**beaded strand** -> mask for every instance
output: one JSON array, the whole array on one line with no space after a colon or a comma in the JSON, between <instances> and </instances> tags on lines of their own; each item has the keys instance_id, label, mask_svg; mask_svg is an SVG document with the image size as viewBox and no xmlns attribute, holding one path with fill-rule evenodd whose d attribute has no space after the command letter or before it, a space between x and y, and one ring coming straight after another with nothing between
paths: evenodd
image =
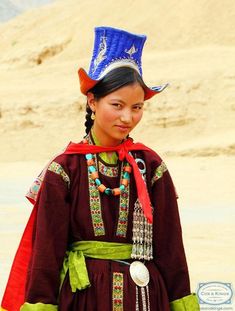
<instances>
[{"instance_id":1,"label":"beaded strand","mask_svg":"<svg viewBox=\"0 0 235 311\"><path fill-rule=\"evenodd\" d=\"M129 183L130 178L130 174L132 170L131 166L128 164L124 165L123 168L121 183L119 187L118 188L114 188L112 189L107 187L100 181L98 171L96 167L96 165L93 154L90 153L85 155L85 157L87 161L88 169L92 179L95 181L97 188L101 193L105 193L107 195L112 195L117 196L119 195L125 190Z\"/></svg>"}]
</instances>

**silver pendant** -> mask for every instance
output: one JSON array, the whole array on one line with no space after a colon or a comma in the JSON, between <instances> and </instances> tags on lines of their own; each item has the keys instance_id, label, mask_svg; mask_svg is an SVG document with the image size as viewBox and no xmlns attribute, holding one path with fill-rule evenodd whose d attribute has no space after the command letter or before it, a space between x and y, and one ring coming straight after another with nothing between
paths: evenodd
<instances>
[{"instance_id":1,"label":"silver pendant","mask_svg":"<svg viewBox=\"0 0 235 311\"><path fill-rule=\"evenodd\" d=\"M135 284L139 286L140 287L144 287L148 285L150 278L149 272L147 268L142 262L138 261L135 261L131 263L130 268L130 273L131 277Z\"/></svg>"}]
</instances>

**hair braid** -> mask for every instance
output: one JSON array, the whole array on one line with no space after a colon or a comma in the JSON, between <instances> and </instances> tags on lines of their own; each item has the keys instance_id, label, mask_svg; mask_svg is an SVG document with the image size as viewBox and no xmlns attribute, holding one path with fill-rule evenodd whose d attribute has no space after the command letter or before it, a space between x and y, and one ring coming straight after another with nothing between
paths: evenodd
<instances>
[{"instance_id":1,"label":"hair braid","mask_svg":"<svg viewBox=\"0 0 235 311\"><path fill-rule=\"evenodd\" d=\"M88 134L90 132L91 128L93 125L94 121L91 119L92 111L88 104L86 106L86 117L85 126L86 130L85 128L86 134Z\"/></svg>"}]
</instances>

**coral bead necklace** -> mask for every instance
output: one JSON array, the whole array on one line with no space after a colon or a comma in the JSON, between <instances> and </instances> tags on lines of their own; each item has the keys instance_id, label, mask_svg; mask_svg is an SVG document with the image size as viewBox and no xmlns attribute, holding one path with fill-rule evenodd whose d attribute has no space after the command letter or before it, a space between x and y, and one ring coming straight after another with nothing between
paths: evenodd
<instances>
[{"instance_id":1,"label":"coral bead necklace","mask_svg":"<svg viewBox=\"0 0 235 311\"><path fill-rule=\"evenodd\" d=\"M123 165L123 170L122 174L121 183L119 187L115 188L112 189L107 187L100 181L98 171L96 165L95 156L90 153L85 155L86 161L87 159L88 170L92 179L94 180L98 190L103 193L107 195L112 195L117 196L121 194L125 189L128 185L130 178L130 174L132 170L131 166L128 164Z\"/></svg>"}]
</instances>

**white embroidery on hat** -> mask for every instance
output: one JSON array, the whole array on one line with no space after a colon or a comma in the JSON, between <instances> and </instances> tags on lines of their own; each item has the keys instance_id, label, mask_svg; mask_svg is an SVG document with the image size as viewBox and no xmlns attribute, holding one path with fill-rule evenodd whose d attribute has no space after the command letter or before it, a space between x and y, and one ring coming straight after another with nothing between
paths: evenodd
<instances>
[{"instance_id":1,"label":"white embroidery on hat","mask_svg":"<svg viewBox=\"0 0 235 311\"><path fill-rule=\"evenodd\" d=\"M102 36L101 39L99 47L99 52L95 60L94 61L94 67L92 71L93 73L93 75L96 70L99 64L106 58L108 57L106 56L105 56L107 48L106 37Z\"/></svg>"},{"instance_id":2,"label":"white embroidery on hat","mask_svg":"<svg viewBox=\"0 0 235 311\"><path fill-rule=\"evenodd\" d=\"M129 54L130 58L132 58L132 55L138 52L138 49L135 48L134 43L131 48L129 50L125 49L125 53Z\"/></svg>"},{"instance_id":3,"label":"white embroidery on hat","mask_svg":"<svg viewBox=\"0 0 235 311\"><path fill-rule=\"evenodd\" d=\"M106 65L104 69L102 70L97 78L98 80L102 79L105 75L114 69L122 67L130 67L134 69L140 74L140 70L134 59L126 58L127 59L124 58L120 59L112 60L112 62Z\"/></svg>"}]
</instances>

